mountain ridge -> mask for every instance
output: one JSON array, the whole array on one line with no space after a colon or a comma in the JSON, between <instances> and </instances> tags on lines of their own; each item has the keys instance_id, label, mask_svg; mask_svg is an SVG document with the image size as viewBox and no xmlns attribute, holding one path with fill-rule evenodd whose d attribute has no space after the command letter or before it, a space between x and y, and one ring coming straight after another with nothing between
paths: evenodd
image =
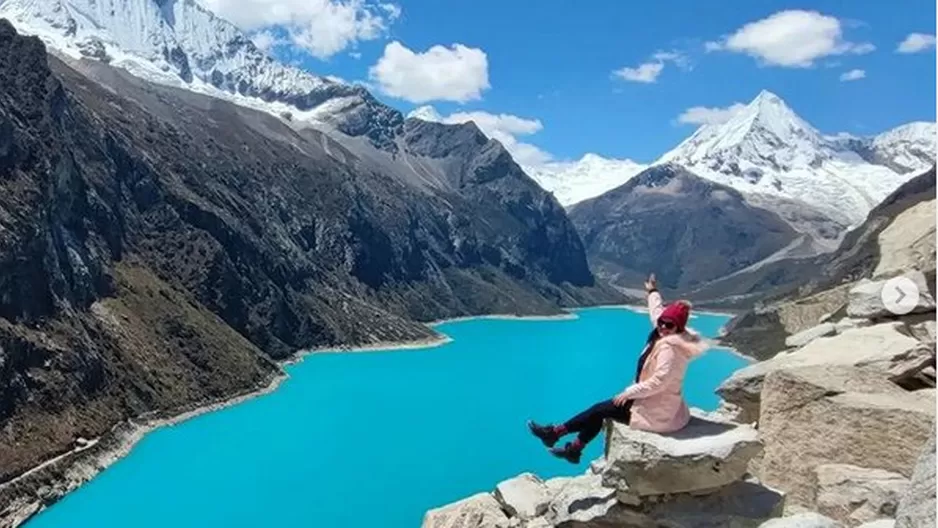
<instances>
[{"instance_id":1,"label":"mountain ridge","mask_svg":"<svg viewBox=\"0 0 938 528\"><path fill-rule=\"evenodd\" d=\"M772 212L752 206L738 190L700 177L678 164L668 163L649 168L619 187L600 196L575 205L568 211L582 237L591 263L598 275L621 287L637 284L653 270L658 277L660 288L670 292L683 292L760 261L792 243L798 234L781 218Z\"/></svg>"},{"instance_id":2,"label":"mountain ridge","mask_svg":"<svg viewBox=\"0 0 938 528\"><path fill-rule=\"evenodd\" d=\"M802 201L843 225L856 225L872 207L915 173L926 170L935 158L936 124L927 122L908 123L871 137L825 136L797 114L778 95L763 89L748 105L725 122L701 126L676 147L648 165L599 157L608 174L602 185L611 189L635 176L644 168L671 162L678 163L706 178L735 188L747 194L757 194L788 201ZM553 170L530 170L531 174L545 189L556 192L561 202L568 207L581 200L566 189L579 185L588 186L600 179L576 173L574 166L557 164Z\"/></svg>"},{"instance_id":3,"label":"mountain ridge","mask_svg":"<svg viewBox=\"0 0 938 528\"><path fill-rule=\"evenodd\" d=\"M340 143L317 130L295 130L275 116L186 90L151 83L99 61L64 61L48 54L38 38L18 35L10 23L0 19L0 280L0 344L6 356L0 374L0 484L73 447L78 440L107 436L115 425L141 416L217 401L261 387L280 372L275 362L302 350L433 338L434 332L419 322L486 313L557 314L566 306L620 301L621 297L594 282L578 235L560 205L522 172L500 144L483 137L475 126L404 124L393 143L423 160L434 185L421 185L392 167L372 166ZM392 156L359 136L357 149ZM3 489L0 493L23 493L36 500L35 489ZM57 472L36 485L56 486Z\"/></svg>"}]
</instances>

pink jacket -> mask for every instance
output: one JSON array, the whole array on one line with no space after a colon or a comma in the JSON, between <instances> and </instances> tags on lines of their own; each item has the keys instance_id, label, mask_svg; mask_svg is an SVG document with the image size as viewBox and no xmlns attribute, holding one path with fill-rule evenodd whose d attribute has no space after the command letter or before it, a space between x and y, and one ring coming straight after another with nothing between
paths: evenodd
<instances>
[{"instance_id":1,"label":"pink jacket","mask_svg":"<svg viewBox=\"0 0 938 528\"><path fill-rule=\"evenodd\" d=\"M683 333L670 335L659 339L647 359L640 374L639 382L628 387L625 391L626 396L634 401L631 411L631 427L642 430L665 433L679 430L686 426L690 419L690 413L682 394L682 386L687 366L690 361L704 352L708 347L705 341L693 331L686 329ZM653 292L648 296L649 314L653 325L657 325L657 319L663 308L662 298L659 293Z\"/></svg>"}]
</instances>

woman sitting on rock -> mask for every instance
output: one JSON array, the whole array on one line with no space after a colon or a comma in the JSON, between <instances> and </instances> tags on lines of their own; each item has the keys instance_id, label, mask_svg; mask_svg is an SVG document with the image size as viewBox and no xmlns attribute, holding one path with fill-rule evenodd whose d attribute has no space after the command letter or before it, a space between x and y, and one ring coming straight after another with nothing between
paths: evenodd
<instances>
[{"instance_id":1,"label":"woman sitting on rock","mask_svg":"<svg viewBox=\"0 0 938 528\"><path fill-rule=\"evenodd\" d=\"M550 449L551 453L572 463L579 463L583 448L601 431L605 419L611 419L628 424L635 429L663 433L678 431L689 423L690 413L682 394L682 384L689 361L703 352L708 347L700 336L687 328L691 307L687 301L677 301L663 308L662 298L657 289L655 277L653 273L645 283L650 318L654 327L648 338L643 352L639 358L635 382L613 398L596 404L561 425L538 425L532 421L528 423L530 430ZM561 437L571 433L577 433L577 439L561 448L553 447Z\"/></svg>"}]
</instances>

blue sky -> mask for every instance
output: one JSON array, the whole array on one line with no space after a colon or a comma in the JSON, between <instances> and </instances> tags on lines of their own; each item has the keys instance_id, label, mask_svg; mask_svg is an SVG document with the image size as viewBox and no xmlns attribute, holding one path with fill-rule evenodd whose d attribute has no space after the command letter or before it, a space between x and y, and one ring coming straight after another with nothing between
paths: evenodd
<instances>
[{"instance_id":1,"label":"blue sky","mask_svg":"<svg viewBox=\"0 0 938 528\"><path fill-rule=\"evenodd\" d=\"M405 112L431 104L437 118L469 113L490 121L486 131L504 141L531 144L541 154L558 160L575 159L588 152L649 163L693 132L696 124L678 122L683 112L695 107L724 108L751 100L762 88L778 93L795 111L825 133L873 134L912 120L935 120L935 1L927 0L782 2L778 1L670 2L520 0L402 0L392 4L369 4L367 0L304 0L317 6L283 24L253 25L254 34L284 38L271 52L316 73L367 83L381 100ZM318 19L320 28L346 27L344 37L312 43L296 36L310 24L314 36ZM339 17L342 6L351 9L340 24L324 25L323 14ZM722 113L697 112L689 121L719 120ZM433 46L441 46L438 58L423 55ZM904 46L905 54L896 49L912 33L920 34ZM258 2L292 4L291 0L252 0ZM216 0L224 17L226 0ZM636 71L615 75L625 67Z\"/></svg>"}]
</instances>

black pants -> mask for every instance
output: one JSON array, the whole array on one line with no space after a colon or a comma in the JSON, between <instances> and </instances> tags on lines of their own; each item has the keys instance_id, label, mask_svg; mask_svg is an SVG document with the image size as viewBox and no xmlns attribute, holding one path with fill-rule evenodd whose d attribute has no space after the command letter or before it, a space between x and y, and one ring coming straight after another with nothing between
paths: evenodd
<instances>
[{"instance_id":1,"label":"black pants","mask_svg":"<svg viewBox=\"0 0 938 528\"><path fill-rule=\"evenodd\" d=\"M624 406L616 406L611 399L598 403L577 415L564 424L567 431L578 433L578 439L582 445L586 445L600 433L605 419L612 419L626 424L630 422L632 401L627 402Z\"/></svg>"}]
</instances>

